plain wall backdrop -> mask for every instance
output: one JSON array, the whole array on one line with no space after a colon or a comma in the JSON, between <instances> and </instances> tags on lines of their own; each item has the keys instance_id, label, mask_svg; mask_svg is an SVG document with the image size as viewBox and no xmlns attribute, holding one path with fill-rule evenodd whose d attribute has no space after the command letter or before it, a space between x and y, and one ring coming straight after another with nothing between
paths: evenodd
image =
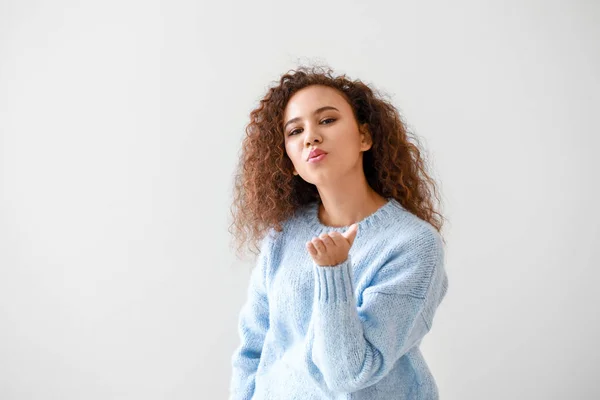
<instances>
[{"instance_id":1,"label":"plain wall backdrop","mask_svg":"<svg viewBox=\"0 0 600 400\"><path fill-rule=\"evenodd\" d=\"M0 1L0 400L226 399L231 372L230 358L239 341L237 323L253 263L235 258L229 233L232 178L249 112L281 74L301 64L322 63L387 93L423 144L443 194L449 290L421 347L440 388L441 400L598 399L600 366L598 294L600 246L599 141L600 79L600 3L592 1L354 1L254 2L150 1Z\"/></svg>"}]
</instances>

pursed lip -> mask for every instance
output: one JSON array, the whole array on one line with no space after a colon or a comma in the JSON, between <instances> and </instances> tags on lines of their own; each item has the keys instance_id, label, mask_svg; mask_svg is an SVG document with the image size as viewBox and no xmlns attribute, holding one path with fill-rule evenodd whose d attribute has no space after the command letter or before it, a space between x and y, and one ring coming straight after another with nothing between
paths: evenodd
<instances>
[{"instance_id":1,"label":"pursed lip","mask_svg":"<svg viewBox=\"0 0 600 400\"><path fill-rule=\"evenodd\" d=\"M316 157L322 154L327 154L326 152L320 149L316 148L309 153L307 160L307 161L311 158Z\"/></svg>"}]
</instances>

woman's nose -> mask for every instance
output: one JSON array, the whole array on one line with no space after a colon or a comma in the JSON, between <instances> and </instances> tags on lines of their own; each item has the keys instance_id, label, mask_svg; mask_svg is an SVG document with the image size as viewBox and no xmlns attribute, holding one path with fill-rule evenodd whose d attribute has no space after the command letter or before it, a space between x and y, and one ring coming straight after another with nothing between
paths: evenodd
<instances>
[{"instance_id":1,"label":"woman's nose","mask_svg":"<svg viewBox=\"0 0 600 400\"><path fill-rule=\"evenodd\" d=\"M309 145L310 145L315 142L319 142L320 140L320 136L316 130L312 129L308 131L306 137L306 144Z\"/></svg>"}]
</instances>

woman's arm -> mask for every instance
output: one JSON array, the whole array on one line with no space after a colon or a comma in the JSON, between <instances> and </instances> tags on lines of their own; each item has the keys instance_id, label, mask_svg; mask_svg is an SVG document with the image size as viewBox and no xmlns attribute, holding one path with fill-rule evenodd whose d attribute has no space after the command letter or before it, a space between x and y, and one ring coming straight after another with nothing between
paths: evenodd
<instances>
[{"instance_id":1,"label":"woman's arm","mask_svg":"<svg viewBox=\"0 0 600 400\"><path fill-rule=\"evenodd\" d=\"M261 357L264 340L269 327L269 306L265 282L267 268L269 263L272 239L268 233L262 243L256 266L252 271L247 293L247 299L240 312L238 323L238 332L241 342L232 356L232 365L233 371L230 386L230 400L242 400L251 399L254 393L255 383L255 376Z\"/></svg>"},{"instance_id":2,"label":"woman's arm","mask_svg":"<svg viewBox=\"0 0 600 400\"><path fill-rule=\"evenodd\" d=\"M443 264L443 249L441 241L433 235L425 235L416 242L412 242L397 258L380 268L370 285L362 292L362 304L357 308L352 279L352 261L350 257L342 263L331 267L313 264L315 276L315 302L309 339L312 361L321 373L326 384L332 390L343 392L353 392L375 384L390 371L398 359L413 347L430 330L435 310L445 295L448 283Z\"/></svg>"}]
</instances>

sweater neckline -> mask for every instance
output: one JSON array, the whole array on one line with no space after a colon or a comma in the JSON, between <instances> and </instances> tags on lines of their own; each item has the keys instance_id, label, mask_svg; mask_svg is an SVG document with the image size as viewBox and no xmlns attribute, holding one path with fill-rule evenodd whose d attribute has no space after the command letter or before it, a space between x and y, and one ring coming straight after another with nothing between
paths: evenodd
<instances>
[{"instance_id":1,"label":"sweater neckline","mask_svg":"<svg viewBox=\"0 0 600 400\"><path fill-rule=\"evenodd\" d=\"M392 221L393 212L394 208L403 207L392 197L386 198L387 202L375 211L358 222L359 228L359 232L372 227L379 226L386 222ZM323 223L320 219L318 213L321 202L319 199L310 203L308 207L308 221L311 227L319 231L345 231L352 225L342 226L330 226Z\"/></svg>"}]
</instances>

